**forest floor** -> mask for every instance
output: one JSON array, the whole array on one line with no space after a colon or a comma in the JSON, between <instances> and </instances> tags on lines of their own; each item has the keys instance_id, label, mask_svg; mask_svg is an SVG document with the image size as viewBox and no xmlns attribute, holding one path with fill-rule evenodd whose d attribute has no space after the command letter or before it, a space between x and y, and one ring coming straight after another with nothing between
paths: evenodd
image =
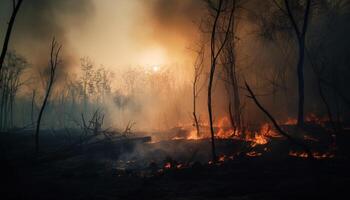
<instances>
[{"instance_id":1,"label":"forest floor","mask_svg":"<svg viewBox=\"0 0 350 200\"><path fill-rule=\"evenodd\" d=\"M7 136L3 134L1 138L1 160L0 171L2 186L1 199L135 199L248 199L340 199L342 195L348 195L348 187L350 183L350 160L345 156L337 156L320 160L313 160L285 155L279 156L272 152L253 157L242 154L215 164L203 160L210 160L209 140L197 141L176 140L153 143L131 145L121 148L113 148L105 144L99 144L90 149L86 148L59 154L55 153L43 153L39 156L33 156L32 136L23 137ZM230 154L226 148L241 145L243 142L224 140L217 142L218 154ZM41 141L46 144L43 148L50 149L49 146L57 146L59 142L50 143L53 139L48 136ZM170 162L172 166L163 166ZM184 165L181 167L177 167L179 163Z\"/></svg>"}]
</instances>

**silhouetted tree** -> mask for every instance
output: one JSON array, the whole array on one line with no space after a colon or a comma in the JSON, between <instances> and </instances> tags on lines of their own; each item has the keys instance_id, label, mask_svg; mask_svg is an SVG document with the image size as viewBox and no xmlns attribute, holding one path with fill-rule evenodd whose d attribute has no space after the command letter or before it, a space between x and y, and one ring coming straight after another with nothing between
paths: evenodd
<instances>
[{"instance_id":1,"label":"silhouetted tree","mask_svg":"<svg viewBox=\"0 0 350 200\"><path fill-rule=\"evenodd\" d=\"M212 25L210 45L211 61L210 72L209 76L208 89L208 106L209 122L211 135L212 157L213 161L216 162L215 138L215 136L213 125L212 101L212 86L214 78L215 71L220 54L226 43L228 38L230 28L232 23L231 22L233 17L234 9L235 8L231 8L229 18L225 30L225 34L224 38L220 44L217 44L218 38L218 32L219 21L220 17L224 11L224 6L227 6L228 1L219 0L219 2L208 0L208 7L211 12L214 12L214 20Z\"/></svg>"},{"instance_id":2,"label":"silhouetted tree","mask_svg":"<svg viewBox=\"0 0 350 200\"><path fill-rule=\"evenodd\" d=\"M241 103L238 84L237 66L236 57L236 43L238 39L236 35L236 28L238 23L235 15L232 16L230 27L227 41L223 49L223 52L221 58L223 66L225 77L225 85L228 97L228 109L231 125L235 131L241 131L242 124L241 115ZM238 0L233 0L231 6L235 14L238 7Z\"/></svg>"},{"instance_id":3,"label":"silhouetted tree","mask_svg":"<svg viewBox=\"0 0 350 200\"><path fill-rule=\"evenodd\" d=\"M0 73L3 66L4 60L8 49L8 45L10 40L12 30L17 14L21 5L23 1L24 0L18 0L16 3L16 0L13 0L13 9L10 20L8 24L8 25L4 41L0 57Z\"/></svg>"},{"instance_id":4,"label":"silhouetted tree","mask_svg":"<svg viewBox=\"0 0 350 200\"><path fill-rule=\"evenodd\" d=\"M54 37L52 41L51 46L50 58L49 69L49 76L48 76L44 99L41 107L39 113L36 126L35 139L35 148L37 154L39 151L39 136L41 119L49 97L52 89L52 87L55 81L56 72L57 68L60 63L60 53L62 46L58 44Z\"/></svg>"},{"instance_id":5,"label":"silhouetted tree","mask_svg":"<svg viewBox=\"0 0 350 200\"><path fill-rule=\"evenodd\" d=\"M303 14L302 25L302 27L300 28L294 15L290 6L290 1L288 0L284 0L285 5L289 19L295 32L297 38L298 44L298 61L297 65L298 85L298 115L297 122L298 126L302 127L304 124L304 101L305 97L304 93L304 74L305 42L306 34L308 26L310 10L311 0L306 0L306 7Z\"/></svg>"},{"instance_id":6,"label":"silhouetted tree","mask_svg":"<svg viewBox=\"0 0 350 200\"><path fill-rule=\"evenodd\" d=\"M200 79L202 75L203 70L204 52L204 47L203 41L198 51L196 51L197 55L197 57L194 64L194 72L192 85L193 105L193 116L194 124L196 128L198 138L200 136L199 121L197 114L197 105L196 107L197 98L199 94L203 87L199 85Z\"/></svg>"},{"instance_id":7,"label":"silhouetted tree","mask_svg":"<svg viewBox=\"0 0 350 200\"><path fill-rule=\"evenodd\" d=\"M5 58L4 66L1 71L0 78L1 103L0 106L0 129L6 129L13 126L14 111L13 110L15 102L15 98L19 88L23 83L21 80L21 76L24 70L27 65L27 61L22 57L13 52L8 52Z\"/></svg>"}]
</instances>

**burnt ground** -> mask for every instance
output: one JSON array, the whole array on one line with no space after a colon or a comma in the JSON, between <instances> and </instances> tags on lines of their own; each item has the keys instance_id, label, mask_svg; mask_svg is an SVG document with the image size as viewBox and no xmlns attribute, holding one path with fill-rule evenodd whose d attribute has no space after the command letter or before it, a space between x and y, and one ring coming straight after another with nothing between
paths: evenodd
<instances>
[{"instance_id":1,"label":"burnt ground","mask_svg":"<svg viewBox=\"0 0 350 200\"><path fill-rule=\"evenodd\" d=\"M350 163L346 156L342 155L320 160L314 160L288 156L281 146L286 146L284 141L272 141L266 146L254 147L254 151L260 151L264 153L260 156L254 157L247 156L244 151L252 151L250 144L241 141L227 140L217 141L219 154L234 155L234 156L216 164L207 164L210 158L209 141L205 140L197 141L175 140L156 143L137 144L124 142L118 143L99 142L77 147L74 143L67 148L57 148L62 146L62 140L48 136L43 137L42 142L46 151L34 157L31 135L17 137L15 133L10 136L1 135L1 167L0 171L2 186L1 199L167 199L313 199L317 198L328 199L340 199L342 195L347 195L350 182ZM171 168L164 168L165 163L171 163ZM237 147L243 151L238 155Z\"/></svg>"}]
</instances>

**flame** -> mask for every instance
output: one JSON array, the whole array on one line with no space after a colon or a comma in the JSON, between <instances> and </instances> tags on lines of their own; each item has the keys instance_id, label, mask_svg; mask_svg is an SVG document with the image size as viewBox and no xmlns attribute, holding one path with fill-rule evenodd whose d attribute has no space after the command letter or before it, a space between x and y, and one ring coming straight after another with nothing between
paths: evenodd
<instances>
[{"instance_id":1,"label":"flame","mask_svg":"<svg viewBox=\"0 0 350 200\"><path fill-rule=\"evenodd\" d=\"M224 162L226 158L226 155L221 155L218 160L220 162Z\"/></svg>"},{"instance_id":2,"label":"flame","mask_svg":"<svg viewBox=\"0 0 350 200\"><path fill-rule=\"evenodd\" d=\"M286 121L281 124L286 125L296 125L297 123L297 119L293 118L287 118L287 121Z\"/></svg>"},{"instance_id":3,"label":"flame","mask_svg":"<svg viewBox=\"0 0 350 200\"><path fill-rule=\"evenodd\" d=\"M187 138L187 139L191 140L195 140L202 139L200 136L199 138L196 130L192 130L189 134Z\"/></svg>"},{"instance_id":4,"label":"flame","mask_svg":"<svg viewBox=\"0 0 350 200\"><path fill-rule=\"evenodd\" d=\"M231 128L227 128L230 127L230 122L228 118L229 117L224 117L220 119L219 118L217 125L218 129L219 129L217 133L216 132L216 137L222 139L226 139L230 138L234 136L234 132Z\"/></svg>"},{"instance_id":5,"label":"flame","mask_svg":"<svg viewBox=\"0 0 350 200\"><path fill-rule=\"evenodd\" d=\"M170 169L172 166L170 162L168 162L164 164L164 168L166 169Z\"/></svg>"},{"instance_id":6,"label":"flame","mask_svg":"<svg viewBox=\"0 0 350 200\"><path fill-rule=\"evenodd\" d=\"M308 123L316 124L322 126L324 126L327 121L329 121L329 118L327 117L320 117L318 116L314 113L308 113L305 117L305 122L310 122ZM297 120L296 118L292 118L288 117L286 121L281 123L281 124L286 125L295 125L297 124Z\"/></svg>"},{"instance_id":7,"label":"flame","mask_svg":"<svg viewBox=\"0 0 350 200\"><path fill-rule=\"evenodd\" d=\"M281 137L278 133L273 130L270 124L266 123L261 125L261 127L256 131L251 131L247 130L243 132L243 131L234 130L231 126L228 117L224 117L219 119L215 127L216 128L216 132L215 137L218 139L232 139L243 140L248 141L252 143L252 146L261 145L267 144L269 142L269 138L280 137ZM192 130L188 132L187 136L181 137L178 136L173 138L173 140L183 139L192 140L196 140L210 138L210 134L207 133L209 132L202 132L200 136L198 136L197 131L196 129L192 129Z\"/></svg>"}]
</instances>

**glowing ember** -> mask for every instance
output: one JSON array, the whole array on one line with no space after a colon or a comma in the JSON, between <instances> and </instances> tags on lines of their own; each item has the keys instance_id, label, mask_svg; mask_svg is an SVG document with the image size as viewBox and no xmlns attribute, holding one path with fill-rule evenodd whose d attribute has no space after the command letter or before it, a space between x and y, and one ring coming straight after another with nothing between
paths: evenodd
<instances>
[{"instance_id":1,"label":"glowing ember","mask_svg":"<svg viewBox=\"0 0 350 200\"><path fill-rule=\"evenodd\" d=\"M170 169L172 166L170 162L166 162L168 163L165 163L164 168L166 169Z\"/></svg>"},{"instance_id":2,"label":"glowing ember","mask_svg":"<svg viewBox=\"0 0 350 200\"><path fill-rule=\"evenodd\" d=\"M220 162L224 162L226 158L226 155L223 155L219 157L218 161Z\"/></svg>"},{"instance_id":3,"label":"glowing ember","mask_svg":"<svg viewBox=\"0 0 350 200\"><path fill-rule=\"evenodd\" d=\"M315 141L313 142L318 142L319 140L313 137L306 135L303 136L304 140Z\"/></svg>"},{"instance_id":4,"label":"glowing ember","mask_svg":"<svg viewBox=\"0 0 350 200\"><path fill-rule=\"evenodd\" d=\"M255 151L252 151L245 154L250 157L255 157L260 156L263 154Z\"/></svg>"},{"instance_id":5,"label":"glowing ember","mask_svg":"<svg viewBox=\"0 0 350 200\"><path fill-rule=\"evenodd\" d=\"M328 153L321 153L315 152L314 154L313 152L313 157L317 159L322 159L333 158L336 156L334 154Z\"/></svg>"},{"instance_id":6,"label":"glowing ember","mask_svg":"<svg viewBox=\"0 0 350 200\"><path fill-rule=\"evenodd\" d=\"M325 123L330 120L326 117L319 117L315 114L314 113L310 113L306 115L305 120L307 122L308 122L322 126L325 126Z\"/></svg>"},{"instance_id":7,"label":"glowing ember","mask_svg":"<svg viewBox=\"0 0 350 200\"><path fill-rule=\"evenodd\" d=\"M325 159L334 158L335 155L327 152L328 153L313 152L312 154L314 158L319 159ZM291 151L289 153L290 156L303 158L307 158L308 156L309 155L305 152L301 152Z\"/></svg>"},{"instance_id":8,"label":"glowing ember","mask_svg":"<svg viewBox=\"0 0 350 200\"><path fill-rule=\"evenodd\" d=\"M287 121L286 121L283 123L281 124L288 125L296 125L297 123L297 119L293 118L288 118Z\"/></svg>"},{"instance_id":9,"label":"glowing ember","mask_svg":"<svg viewBox=\"0 0 350 200\"><path fill-rule=\"evenodd\" d=\"M183 164L179 164L175 167L178 169L180 169L184 167Z\"/></svg>"},{"instance_id":10,"label":"glowing ember","mask_svg":"<svg viewBox=\"0 0 350 200\"><path fill-rule=\"evenodd\" d=\"M291 151L290 150L289 155L295 157L307 158L308 156L309 155L305 152L299 152Z\"/></svg>"}]
</instances>

